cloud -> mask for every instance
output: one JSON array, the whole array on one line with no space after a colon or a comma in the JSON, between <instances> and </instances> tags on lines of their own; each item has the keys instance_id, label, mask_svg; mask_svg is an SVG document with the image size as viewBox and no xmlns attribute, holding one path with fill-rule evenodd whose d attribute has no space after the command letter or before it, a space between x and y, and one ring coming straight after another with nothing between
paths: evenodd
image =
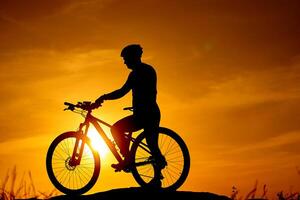
<instances>
[{"instance_id":1,"label":"cloud","mask_svg":"<svg viewBox=\"0 0 300 200\"><path fill-rule=\"evenodd\" d=\"M299 81L300 67L298 56L290 58L289 64L281 65L272 68L254 69L247 70L242 68L230 74L226 74L226 71L220 66L216 71L212 70L212 74L208 77L204 74L185 76L182 73L180 79L164 79L169 74L164 74L159 80L160 87L163 89L158 92L159 101L163 115L166 124L170 124L188 137L202 139L196 140L190 140L191 144L199 147L200 145L213 144L219 145L226 144L228 149L254 144L259 141L265 141L270 138L291 132L299 132L300 128L300 109L299 105L300 99ZM286 151L295 152L300 152L296 145L286 145L280 147ZM178 120L184 125L184 128L178 124ZM223 74L220 78L216 75Z\"/></svg>"},{"instance_id":2,"label":"cloud","mask_svg":"<svg viewBox=\"0 0 300 200\"><path fill-rule=\"evenodd\" d=\"M278 184L281 185L278 181L278 176L274 175L274 172L285 173L289 176L295 177L296 173L295 167L299 165L300 137L300 131L293 132L289 132L260 141L250 143L241 145L213 145L213 144L200 147L198 154L201 159L196 160L195 165L201 166L202 170L214 170L217 174L221 169L221 173L225 171L229 174L230 179L237 178L237 181L242 182L243 177L249 179L249 174L253 178L259 178L259 180L266 180L275 179Z\"/></svg>"},{"instance_id":3,"label":"cloud","mask_svg":"<svg viewBox=\"0 0 300 200\"><path fill-rule=\"evenodd\" d=\"M12 19L20 21L24 21L31 20L37 18L41 18L47 16L52 15L69 6L72 1L68 0L60 0L44 1L42 2L38 0L27 0L29 1L15 0L12 1L8 0L5 0L1 1L1 6L0 13L2 16L5 15Z\"/></svg>"},{"instance_id":4,"label":"cloud","mask_svg":"<svg viewBox=\"0 0 300 200\"><path fill-rule=\"evenodd\" d=\"M0 60L0 73L1 86L0 91L2 95L0 102L4 106L0 115L0 119L2 122L0 126L0 130L7 134L0 135L0 141L18 137L26 137L30 135L40 134L40 132L49 133L53 129L49 129L50 123L57 123L60 119L55 113L60 112L62 104L68 98L77 100L87 98L91 99L96 97L101 91L112 89L113 85L118 83L118 80L126 79L125 69L119 57L119 52L113 49L98 49L87 51L75 51L71 52L53 51L48 51L35 49L33 50L21 51L14 54L7 54L6 59ZM56 128L61 125L53 125L52 128ZM33 130L35 126L38 121L38 126ZM112 75L116 78L111 79ZM124 69L123 73L120 69Z\"/></svg>"},{"instance_id":5,"label":"cloud","mask_svg":"<svg viewBox=\"0 0 300 200\"><path fill-rule=\"evenodd\" d=\"M125 3L121 1L91 0L72 1L66 0L44 1L30 0L28 1L2 1L1 12L3 16L25 23L27 29L34 30L29 34L12 26L6 26L3 30L5 37L13 37L16 42L12 41L8 43L1 41L1 46L18 48L30 47L63 48L67 49L85 46L97 46L116 47L129 41L138 40L171 53L171 58L177 57L176 62L187 63L179 61L183 58L190 55L191 50L200 52L202 56L200 61L203 65L224 64L227 68L236 63L241 66L243 65L260 64L283 62L299 49L297 33L299 13L297 11L297 1L287 4L283 7L276 3L269 1L263 3L258 1L254 4L249 2L233 2L229 4L225 0L214 3L207 1L175 1L171 2L151 1L129 1ZM16 30L19 34L14 34Z\"/></svg>"},{"instance_id":6,"label":"cloud","mask_svg":"<svg viewBox=\"0 0 300 200\"><path fill-rule=\"evenodd\" d=\"M269 152L273 151L274 152L292 153L288 151L286 152L285 152L286 148L284 150L283 147L285 147L290 146L291 148L295 147L297 149L294 153L296 156L300 150L300 145L299 147L300 141L300 134L299 129L298 131L285 133L280 135L271 137L266 139L238 147L231 148L227 147L227 150L219 151L223 153L219 153L221 154L226 155L231 154L246 154L252 152Z\"/></svg>"},{"instance_id":7,"label":"cloud","mask_svg":"<svg viewBox=\"0 0 300 200\"><path fill-rule=\"evenodd\" d=\"M263 68L264 69L248 68L249 69L235 67L237 70L229 71L221 65L205 68L199 68L196 63L189 65L184 69L180 68L176 68L177 75L174 75L175 71L171 66L168 71L163 71L160 81L161 87L164 93L172 97L176 96L175 101L179 96L179 101L185 100L184 101L182 106L186 105L188 107L191 103L200 109L212 108L219 109L234 109L235 107L238 109L245 107L259 105L265 102L287 101L300 98L300 90L298 86L299 82L300 67L300 63L297 56L294 56L289 59L289 64ZM167 87L175 84L177 87ZM252 107L251 109L256 109Z\"/></svg>"},{"instance_id":8,"label":"cloud","mask_svg":"<svg viewBox=\"0 0 300 200\"><path fill-rule=\"evenodd\" d=\"M104 5L110 1L102 0L96 1L92 0L78 1L71 1L67 0L57 1L42 1L31 0L27 1L1 1L0 16L0 26L1 30L0 37L0 53L11 52L27 49L37 48L52 49L56 50L61 49L69 50L73 48L81 48L85 46L91 46L95 41L95 39L99 45L99 36L103 35L103 33L99 32L99 25L102 26L99 22L93 19L94 12L100 12Z\"/></svg>"},{"instance_id":9,"label":"cloud","mask_svg":"<svg viewBox=\"0 0 300 200\"><path fill-rule=\"evenodd\" d=\"M5 149L4 153L2 150L0 153L3 156L8 155L12 156L17 154L18 155L28 151L39 150L43 149L49 145L48 139L49 141L49 136L45 135L41 135L39 136L28 136L21 138L16 138L12 140L2 142L4 141L1 141L0 144L0 149Z\"/></svg>"}]
</instances>

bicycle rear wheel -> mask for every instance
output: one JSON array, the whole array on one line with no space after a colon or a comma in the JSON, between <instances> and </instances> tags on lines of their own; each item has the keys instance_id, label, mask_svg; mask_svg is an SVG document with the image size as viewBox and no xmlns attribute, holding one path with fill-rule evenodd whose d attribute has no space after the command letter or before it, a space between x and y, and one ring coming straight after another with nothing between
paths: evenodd
<instances>
[{"instance_id":1,"label":"bicycle rear wheel","mask_svg":"<svg viewBox=\"0 0 300 200\"><path fill-rule=\"evenodd\" d=\"M159 128L159 136L158 143L161 153L165 157L167 164L164 169L161 170L162 181L162 189L169 190L176 190L183 184L187 177L189 172L190 166L190 158L187 146L186 145L180 136L173 131L169 129L165 128ZM134 163L132 167L132 172L133 176L139 185L143 187L147 187L147 185L154 177L156 171L155 168L156 163L152 156L149 148L146 141L145 134L141 133L133 144L131 149L131 153L132 159Z\"/></svg>"},{"instance_id":2,"label":"bicycle rear wheel","mask_svg":"<svg viewBox=\"0 0 300 200\"><path fill-rule=\"evenodd\" d=\"M97 151L93 150L91 145L89 139L87 138L84 148L82 157L79 165L74 166L70 166L69 162L72 156L75 144L77 138L83 136L75 132L67 132L58 136L51 144L49 148L47 153L46 162L47 172L50 179L53 184L57 189L66 194L73 195L77 195L82 194L86 192L93 187L96 182L99 175L100 169L100 159Z\"/></svg>"}]
</instances>

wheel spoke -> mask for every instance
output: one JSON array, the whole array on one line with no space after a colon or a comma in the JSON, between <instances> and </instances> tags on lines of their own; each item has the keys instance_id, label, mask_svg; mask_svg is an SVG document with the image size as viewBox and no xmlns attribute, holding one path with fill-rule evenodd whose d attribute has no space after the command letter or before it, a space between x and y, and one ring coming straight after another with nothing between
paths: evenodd
<instances>
[{"instance_id":1,"label":"wheel spoke","mask_svg":"<svg viewBox=\"0 0 300 200\"><path fill-rule=\"evenodd\" d=\"M139 175L144 177L153 179L153 176L149 176L141 174Z\"/></svg>"},{"instance_id":2,"label":"wheel spoke","mask_svg":"<svg viewBox=\"0 0 300 200\"><path fill-rule=\"evenodd\" d=\"M95 153L88 144L84 144L85 146L81 157L80 164L75 166L70 166L69 162L72 156L72 152L73 152L76 140L76 137L72 136L63 138L57 142L52 151L51 156L51 162L49 162L48 153L47 156L47 165L50 164L53 175L51 180L54 184L57 188L63 192L72 193L77 191L81 191L83 192L88 190L94 184L96 179L92 179L95 174L96 167L98 171L96 174L98 176L100 167L96 165L94 158ZM54 177L54 183L52 180Z\"/></svg>"},{"instance_id":3,"label":"wheel spoke","mask_svg":"<svg viewBox=\"0 0 300 200\"><path fill-rule=\"evenodd\" d=\"M162 187L167 188L178 189L186 179L189 169L189 156L188 151L186 146L182 140L177 134L170 130L165 129L161 129L159 135L158 145L161 152L164 156L166 160L167 164L164 169L161 170L162 178ZM142 186L146 185L148 182L154 178L156 172L155 167L155 160L151 161L152 155L150 150L146 151L140 147L142 142L146 145L145 134L143 138L137 138L133 144L132 148L134 155L135 163L141 163L136 165L135 165L132 171L134 177L137 182ZM146 164L148 161L150 163ZM145 163L146 165L142 165Z\"/></svg>"}]
</instances>

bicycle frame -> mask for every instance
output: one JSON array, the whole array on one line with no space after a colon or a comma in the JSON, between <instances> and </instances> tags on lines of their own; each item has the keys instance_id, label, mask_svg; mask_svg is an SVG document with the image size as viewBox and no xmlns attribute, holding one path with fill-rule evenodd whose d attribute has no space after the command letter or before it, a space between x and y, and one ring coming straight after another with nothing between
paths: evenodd
<instances>
[{"instance_id":1,"label":"bicycle frame","mask_svg":"<svg viewBox=\"0 0 300 200\"><path fill-rule=\"evenodd\" d=\"M119 148L103 126L112 129L115 127L93 116L91 112L101 106L87 101L75 104L64 102L67 107L63 110L69 110L75 113L81 114L84 118L76 131L68 131L61 134L54 139L47 152L46 161L46 167L48 175L51 181L56 188L65 194L78 195L86 192L93 187L96 182L100 172L101 166L99 153L92 145L88 133L91 123L114 156L119 163L118 167L112 166L116 171L123 171L127 173L132 173L133 177L141 187L148 187L150 183L152 189L151 181L154 180L157 188L162 184L163 188L173 190L178 189L186 179L190 168L190 156L186 145L180 136L169 128L159 127L158 147L163 157L153 154L158 149L152 149L147 143L150 136L147 132L142 132L138 135L133 137L132 133L136 131L129 131L129 133L124 135L127 140L131 143L128 157L123 158ZM156 183L158 177L161 183Z\"/></svg>"},{"instance_id":2,"label":"bicycle frame","mask_svg":"<svg viewBox=\"0 0 300 200\"><path fill-rule=\"evenodd\" d=\"M87 114L86 114L84 122L80 124L78 133L79 132L81 137L77 138L75 144L72 156L70 160L69 159L69 164L70 166L74 166L79 165L81 160L83 151L87 136L90 123L95 127L99 134L107 145L112 153L119 163L123 161L122 157L121 157L116 148L115 145L114 141L111 141L107 136L105 132L101 127L99 123L111 128L112 126L104 121L97 118L91 115L91 110L88 110ZM147 152L150 153L150 151L147 147L147 144L143 143L142 142L139 146ZM147 161L135 163L136 166L139 166L151 163L150 159L149 161ZM135 138L131 137L129 139L133 142L135 142ZM85 130L83 131L84 126Z\"/></svg>"},{"instance_id":3,"label":"bicycle frame","mask_svg":"<svg viewBox=\"0 0 300 200\"><path fill-rule=\"evenodd\" d=\"M86 140L89 127L90 123L95 127L99 134L107 145L117 160L117 161L122 162L123 160L117 150L115 146L114 142L109 139L104 131L99 124L100 123L110 128L112 127L111 125L91 115L91 111L88 111L88 112L83 123L81 123L79 127L79 131L82 135L82 137L81 137L76 140L73 152L72 157L69 162L70 166L75 166L80 164L81 159L84 147ZM133 141L135 139L131 138L129 138ZM83 132L83 130L84 126L85 128Z\"/></svg>"}]
</instances>

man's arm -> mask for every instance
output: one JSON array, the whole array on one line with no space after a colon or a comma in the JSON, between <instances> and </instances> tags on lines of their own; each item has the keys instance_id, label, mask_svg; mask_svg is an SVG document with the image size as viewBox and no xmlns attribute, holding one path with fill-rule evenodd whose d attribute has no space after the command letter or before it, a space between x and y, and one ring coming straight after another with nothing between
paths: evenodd
<instances>
[{"instance_id":1,"label":"man's arm","mask_svg":"<svg viewBox=\"0 0 300 200\"><path fill-rule=\"evenodd\" d=\"M99 97L96 101L96 103L100 104L105 100L111 100L118 99L122 97L130 91L131 87L131 73L128 77L128 78L124 85L119 89L107 94L105 94Z\"/></svg>"},{"instance_id":2,"label":"man's arm","mask_svg":"<svg viewBox=\"0 0 300 200\"><path fill-rule=\"evenodd\" d=\"M102 95L104 101L105 100L111 100L118 99L122 97L129 92L131 88L128 85L127 83L126 85L127 81L121 88L110 93Z\"/></svg>"}]
</instances>

